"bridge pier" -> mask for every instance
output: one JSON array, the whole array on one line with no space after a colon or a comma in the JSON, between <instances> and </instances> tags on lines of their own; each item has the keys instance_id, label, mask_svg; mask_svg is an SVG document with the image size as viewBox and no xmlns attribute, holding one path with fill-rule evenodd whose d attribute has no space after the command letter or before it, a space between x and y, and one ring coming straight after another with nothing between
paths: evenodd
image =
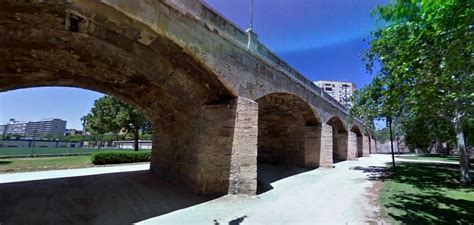
<instances>
[{"instance_id":1,"label":"bridge pier","mask_svg":"<svg viewBox=\"0 0 474 225\"><path fill-rule=\"evenodd\" d=\"M376 151L376 146L375 148L376 143L375 138L374 140L371 136L369 140L370 141L370 145L369 154L375 153Z\"/></svg>"},{"instance_id":2,"label":"bridge pier","mask_svg":"<svg viewBox=\"0 0 474 225\"><path fill-rule=\"evenodd\" d=\"M319 166L321 167L329 167L329 168L333 166L333 130L331 126L323 123L322 125L321 123L321 132L320 149Z\"/></svg>"},{"instance_id":3,"label":"bridge pier","mask_svg":"<svg viewBox=\"0 0 474 225\"><path fill-rule=\"evenodd\" d=\"M363 152L362 156L365 157L369 156L370 154L370 137L366 135L363 135Z\"/></svg>"},{"instance_id":4,"label":"bridge pier","mask_svg":"<svg viewBox=\"0 0 474 225\"><path fill-rule=\"evenodd\" d=\"M304 129L304 166L310 168L315 168L319 166L320 162L321 140L320 141L321 128L317 126L305 126Z\"/></svg>"},{"instance_id":5,"label":"bridge pier","mask_svg":"<svg viewBox=\"0 0 474 225\"><path fill-rule=\"evenodd\" d=\"M333 148L334 150L333 157L335 161L343 161L348 159L348 138L349 136L348 131L340 130L333 131Z\"/></svg>"},{"instance_id":6,"label":"bridge pier","mask_svg":"<svg viewBox=\"0 0 474 225\"><path fill-rule=\"evenodd\" d=\"M217 103L208 104L197 110L197 114L187 116L192 120L177 121L158 127L155 132L152 157L150 167L151 171L156 174L162 179L169 182L183 184L191 191L202 194L256 194L257 132L258 106L254 101L239 97L234 99Z\"/></svg>"},{"instance_id":7,"label":"bridge pier","mask_svg":"<svg viewBox=\"0 0 474 225\"><path fill-rule=\"evenodd\" d=\"M357 156L358 152L358 138L356 133L351 131L349 131L348 134L348 145L347 147L348 151L347 156L347 160L355 160Z\"/></svg>"}]
</instances>

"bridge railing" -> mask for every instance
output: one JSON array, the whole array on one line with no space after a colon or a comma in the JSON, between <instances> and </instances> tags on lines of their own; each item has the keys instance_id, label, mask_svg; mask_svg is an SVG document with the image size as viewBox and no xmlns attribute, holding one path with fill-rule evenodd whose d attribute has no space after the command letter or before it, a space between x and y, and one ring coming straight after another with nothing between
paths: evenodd
<instances>
[{"instance_id":1,"label":"bridge railing","mask_svg":"<svg viewBox=\"0 0 474 225\"><path fill-rule=\"evenodd\" d=\"M248 35L252 35L245 31L237 25L231 22L231 20L225 17L202 0L164 0L164 1L172 4L213 26L219 31L219 34L224 36L246 50L248 43ZM258 57L287 75L298 81L315 94L323 98L329 102L344 113L348 114L348 109L338 101L313 83L312 81L307 78L271 51L256 38L252 38L250 53ZM360 119L355 118L356 121L363 123Z\"/></svg>"}]
</instances>

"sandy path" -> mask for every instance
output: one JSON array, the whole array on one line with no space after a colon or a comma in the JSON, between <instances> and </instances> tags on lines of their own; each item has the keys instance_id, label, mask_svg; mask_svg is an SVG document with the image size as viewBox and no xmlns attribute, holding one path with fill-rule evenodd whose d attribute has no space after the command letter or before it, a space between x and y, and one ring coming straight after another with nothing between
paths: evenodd
<instances>
[{"instance_id":1,"label":"sandy path","mask_svg":"<svg viewBox=\"0 0 474 225\"><path fill-rule=\"evenodd\" d=\"M348 161L335 164L337 168L308 170L281 166L262 166L258 168L263 179L269 181L265 186L268 190L262 194L255 196L225 196L212 200L208 197L191 194L182 187L176 186L161 182L147 171L147 165L116 166L110 167L7 174L0 174L0 224L129 224L133 223L144 224L234 224L364 224L373 217L375 209L370 202L371 198L367 195L373 190L373 182L370 177L381 170L384 163L390 161L390 155L374 155L354 161Z\"/></svg>"},{"instance_id":2,"label":"sandy path","mask_svg":"<svg viewBox=\"0 0 474 225\"><path fill-rule=\"evenodd\" d=\"M376 210L369 202L368 192L373 183L369 178L373 173L381 170L385 163L390 161L390 155L373 155L367 158L361 158L356 161L348 161L337 163L334 169L319 169L313 170L279 180L271 184L273 189L260 195L252 197L242 196L226 196L207 202L143 221L137 224L263 224L366 224L369 218L373 218Z\"/></svg>"}]
</instances>

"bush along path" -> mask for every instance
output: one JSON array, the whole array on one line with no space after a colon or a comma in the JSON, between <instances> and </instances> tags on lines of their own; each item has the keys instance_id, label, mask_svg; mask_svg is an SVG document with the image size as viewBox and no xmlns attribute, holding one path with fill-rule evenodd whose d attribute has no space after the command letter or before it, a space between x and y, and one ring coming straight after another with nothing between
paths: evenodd
<instances>
[{"instance_id":1,"label":"bush along path","mask_svg":"<svg viewBox=\"0 0 474 225\"><path fill-rule=\"evenodd\" d=\"M151 157L151 152L134 152L114 151L110 151L108 152L99 152L93 153L91 159L93 164L98 165L108 164L129 163L142 162L146 162L150 161Z\"/></svg>"}]
</instances>

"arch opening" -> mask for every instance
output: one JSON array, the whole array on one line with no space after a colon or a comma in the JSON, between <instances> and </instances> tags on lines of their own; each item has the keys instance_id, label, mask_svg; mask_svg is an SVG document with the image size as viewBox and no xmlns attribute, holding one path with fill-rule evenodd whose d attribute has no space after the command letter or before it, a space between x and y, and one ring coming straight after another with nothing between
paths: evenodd
<instances>
[{"instance_id":1,"label":"arch opening","mask_svg":"<svg viewBox=\"0 0 474 225\"><path fill-rule=\"evenodd\" d=\"M334 116L326 123L332 127L333 153L333 162L338 162L343 161L348 159L348 132L344 124L340 118L336 116Z\"/></svg>"},{"instance_id":2,"label":"arch opening","mask_svg":"<svg viewBox=\"0 0 474 225\"><path fill-rule=\"evenodd\" d=\"M276 180L302 172L307 171L307 168L313 168L319 166L321 125L313 110L305 101L291 94L275 93L263 97L257 100L259 109L258 116L258 154L257 158L258 166L258 178L257 189L258 194L271 189L270 183Z\"/></svg>"},{"instance_id":3,"label":"arch opening","mask_svg":"<svg viewBox=\"0 0 474 225\"><path fill-rule=\"evenodd\" d=\"M351 132L355 133L356 137L356 157L362 157L363 155L363 136L361 130L358 126L354 125L351 129ZM353 142L352 144L354 144Z\"/></svg>"},{"instance_id":4,"label":"arch opening","mask_svg":"<svg viewBox=\"0 0 474 225\"><path fill-rule=\"evenodd\" d=\"M151 149L151 140L153 128L147 117L141 110L134 107L129 107L129 103L125 100L114 98L95 91L78 88L50 86L46 87L21 88L0 93L0 101L6 104L5 109L0 109L0 114L8 115L2 119L4 129L0 130L0 136L4 141L0 146L8 149L6 153L21 157L29 156L33 157L40 156L70 156L80 154L88 154L102 149L109 150L134 150L137 145L138 150ZM117 115L119 107L123 116L118 120L109 120L113 114ZM96 125L91 129L88 115L96 118ZM100 100L102 107L98 107L95 103ZM92 115L93 107L95 113ZM30 150L24 148L31 148Z\"/></svg>"},{"instance_id":5,"label":"arch opening","mask_svg":"<svg viewBox=\"0 0 474 225\"><path fill-rule=\"evenodd\" d=\"M229 106L235 107L236 98L221 82L214 73L175 43L167 38L158 36L147 46L137 41L138 37L132 37L135 31L129 30L121 32L111 31L109 27L95 25L86 18L80 20L74 19L71 29L65 27L65 18L69 18L68 5L30 4L3 2L0 5L0 18L6 25L0 31L0 92L22 88L52 86L75 87L96 91L114 96L140 109L153 125L154 133L150 169L162 179L175 183L184 183L187 188L200 193L227 193L229 186L229 177L221 174L230 170L233 132L226 124L235 123L235 111L229 110ZM19 11L15 17L10 17L11 12L2 11Z\"/></svg>"}]
</instances>

